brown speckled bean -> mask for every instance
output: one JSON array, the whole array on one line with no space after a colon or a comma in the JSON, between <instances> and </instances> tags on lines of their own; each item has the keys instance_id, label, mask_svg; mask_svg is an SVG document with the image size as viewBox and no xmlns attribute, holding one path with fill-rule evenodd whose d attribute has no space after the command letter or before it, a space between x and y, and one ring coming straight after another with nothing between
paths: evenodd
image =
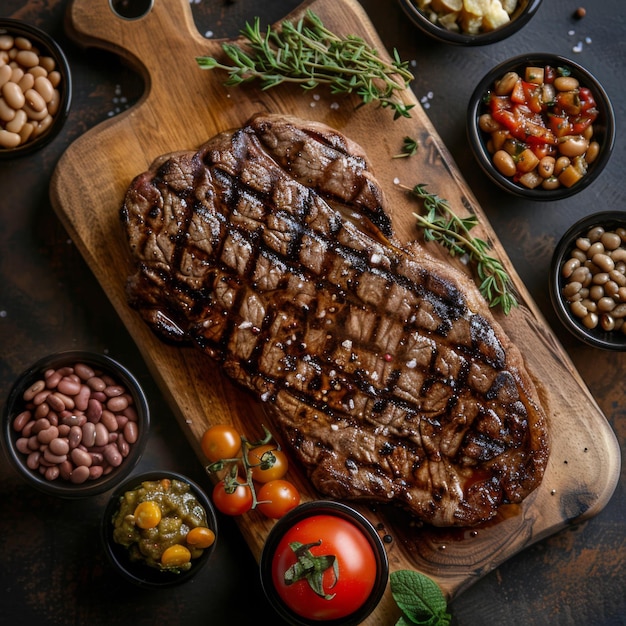
<instances>
[{"instance_id":1,"label":"brown speckled bean","mask_svg":"<svg viewBox=\"0 0 626 626\"><path fill-rule=\"evenodd\" d=\"M30 469L35 470L39 467L41 454L42 453L38 450L31 452L27 457L26 464Z\"/></svg>"}]
</instances>

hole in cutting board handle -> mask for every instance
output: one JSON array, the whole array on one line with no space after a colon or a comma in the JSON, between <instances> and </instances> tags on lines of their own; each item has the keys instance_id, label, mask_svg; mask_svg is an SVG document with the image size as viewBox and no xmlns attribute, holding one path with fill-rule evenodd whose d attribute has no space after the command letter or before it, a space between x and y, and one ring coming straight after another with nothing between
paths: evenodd
<instances>
[{"instance_id":1,"label":"hole in cutting board handle","mask_svg":"<svg viewBox=\"0 0 626 626\"><path fill-rule=\"evenodd\" d=\"M154 0L109 0L112 11L118 16L124 19L131 20L140 19L150 12L153 6Z\"/></svg>"}]
</instances>

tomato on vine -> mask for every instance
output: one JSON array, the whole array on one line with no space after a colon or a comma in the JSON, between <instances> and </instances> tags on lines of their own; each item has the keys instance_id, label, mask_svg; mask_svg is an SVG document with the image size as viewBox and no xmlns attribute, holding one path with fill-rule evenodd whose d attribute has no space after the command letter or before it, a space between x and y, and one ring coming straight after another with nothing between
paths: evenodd
<instances>
[{"instance_id":1,"label":"tomato on vine","mask_svg":"<svg viewBox=\"0 0 626 626\"><path fill-rule=\"evenodd\" d=\"M294 508L300 503L300 494L296 487L290 482L281 479L277 479L265 483L257 493L257 508L261 513L270 518L277 519L281 517Z\"/></svg>"},{"instance_id":2,"label":"tomato on vine","mask_svg":"<svg viewBox=\"0 0 626 626\"><path fill-rule=\"evenodd\" d=\"M228 459L236 457L240 453L241 447L241 435L234 427L224 424L219 424L211 427L204 433L201 442L201 447L204 454L209 461L214 462L224 459Z\"/></svg>"},{"instance_id":3,"label":"tomato on vine","mask_svg":"<svg viewBox=\"0 0 626 626\"><path fill-rule=\"evenodd\" d=\"M284 452L275 445L271 444L266 444L252 448L248 453L247 458L253 480L263 483L283 478L287 472L288 468L288 459Z\"/></svg>"},{"instance_id":4,"label":"tomato on vine","mask_svg":"<svg viewBox=\"0 0 626 626\"><path fill-rule=\"evenodd\" d=\"M239 478L233 479L224 479L218 482L214 487L212 495L213 503L219 511L227 515L234 516L241 515L247 512L252 508L253 502L253 495L250 486L246 483L240 482Z\"/></svg>"}]
</instances>

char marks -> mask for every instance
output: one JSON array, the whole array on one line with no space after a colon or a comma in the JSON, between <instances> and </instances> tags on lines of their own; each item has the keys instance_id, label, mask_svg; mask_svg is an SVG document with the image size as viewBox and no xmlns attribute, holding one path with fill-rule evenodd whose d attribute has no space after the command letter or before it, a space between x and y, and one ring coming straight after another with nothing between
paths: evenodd
<instances>
[{"instance_id":1,"label":"char marks","mask_svg":"<svg viewBox=\"0 0 626 626\"><path fill-rule=\"evenodd\" d=\"M129 301L155 330L171 340L192 342L221 362L226 373L267 402L282 433L320 492L333 497L397 502L427 522L440 525L471 525L494 516L500 503L520 501L539 484L549 454L544 416L520 357L493 318L471 282L414 248L404 251L393 238L380 189L359 146L326 126L283 117L259 114L239 130L219 134L196 151L164 156L130 186L121 212L138 270L128 284Z\"/></svg>"}]
</instances>

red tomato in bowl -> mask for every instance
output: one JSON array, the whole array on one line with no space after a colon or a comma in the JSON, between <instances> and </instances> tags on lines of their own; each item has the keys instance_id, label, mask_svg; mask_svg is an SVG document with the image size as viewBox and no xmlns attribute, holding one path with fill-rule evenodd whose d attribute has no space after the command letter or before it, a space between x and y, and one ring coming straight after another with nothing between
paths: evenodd
<instances>
[{"instance_id":1,"label":"red tomato in bowl","mask_svg":"<svg viewBox=\"0 0 626 626\"><path fill-rule=\"evenodd\" d=\"M377 562L375 553L368 539L360 529L350 521L334 515L322 514L308 517L298 522L285 533L279 542L272 559L272 582L282 601L294 612L307 620L333 620L347 617L365 604L373 590L377 579ZM323 572L312 587L306 576L291 582L298 567L298 549L308 552L307 556L312 555L324 563Z\"/></svg>"}]
</instances>

